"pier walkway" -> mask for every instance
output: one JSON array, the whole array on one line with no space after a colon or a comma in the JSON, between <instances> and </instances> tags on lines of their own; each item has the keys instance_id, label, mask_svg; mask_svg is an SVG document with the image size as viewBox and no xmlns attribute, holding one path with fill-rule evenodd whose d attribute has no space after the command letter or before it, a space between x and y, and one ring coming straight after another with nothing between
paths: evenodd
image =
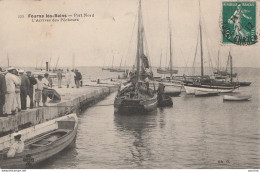
<instances>
[{"instance_id":1,"label":"pier walkway","mask_svg":"<svg viewBox=\"0 0 260 172\"><path fill-rule=\"evenodd\" d=\"M118 89L118 85L106 84L95 84L93 85L85 86L78 88L65 88L63 85L63 88L58 88L52 87L61 95L61 101L57 103L50 103L50 99L48 99L47 107L42 107L30 109L25 110L20 112L15 115L6 117L0 117L0 136L3 136L12 132L18 130L31 126L50 120L63 115L74 107L78 109L95 102L103 98ZM27 102L27 107L29 104Z\"/></svg>"}]
</instances>

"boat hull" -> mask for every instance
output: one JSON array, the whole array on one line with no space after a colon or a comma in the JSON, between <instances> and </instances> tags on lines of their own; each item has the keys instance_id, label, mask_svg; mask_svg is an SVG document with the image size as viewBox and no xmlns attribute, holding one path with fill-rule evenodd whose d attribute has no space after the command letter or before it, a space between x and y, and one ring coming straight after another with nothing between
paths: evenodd
<instances>
[{"instance_id":1,"label":"boat hull","mask_svg":"<svg viewBox=\"0 0 260 172\"><path fill-rule=\"evenodd\" d=\"M115 100L114 104L115 112L121 113L124 114L142 113L147 113L153 111L155 111L157 108L157 95L154 96L154 97L147 100L133 99L123 99L119 97L116 97Z\"/></svg>"},{"instance_id":2,"label":"boat hull","mask_svg":"<svg viewBox=\"0 0 260 172\"><path fill-rule=\"evenodd\" d=\"M0 160L0 164L1 168L7 168L5 169L12 168L17 168L22 169L31 168L35 166L37 164L53 156L63 150L71 144L75 138L77 133L77 131L78 125L76 121L75 126L75 128L67 133L65 135L51 143L45 146L38 147L34 149L25 150L25 151L16 155L12 158L3 158Z\"/></svg>"},{"instance_id":3,"label":"boat hull","mask_svg":"<svg viewBox=\"0 0 260 172\"><path fill-rule=\"evenodd\" d=\"M188 85L184 85L184 88L187 94L195 94L195 92L196 90L201 91L208 92L212 92L227 93L232 92L236 89L239 88L234 86L234 87L216 86L204 85L198 86Z\"/></svg>"},{"instance_id":4,"label":"boat hull","mask_svg":"<svg viewBox=\"0 0 260 172\"><path fill-rule=\"evenodd\" d=\"M224 101L247 101L253 97L248 95L249 96L236 96L228 95L224 95L223 98Z\"/></svg>"},{"instance_id":5,"label":"boat hull","mask_svg":"<svg viewBox=\"0 0 260 172\"><path fill-rule=\"evenodd\" d=\"M203 97L214 96L218 96L219 94L220 93L216 91L212 92L204 91L195 90L195 96Z\"/></svg>"},{"instance_id":6,"label":"boat hull","mask_svg":"<svg viewBox=\"0 0 260 172\"><path fill-rule=\"evenodd\" d=\"M168 69L164 69L158 68L157 71L158 74L172 74L170 73L175 74L179 73L178 72L178 70L173 70L175 69L172 70Z\"/></svg>"}]
</instances>

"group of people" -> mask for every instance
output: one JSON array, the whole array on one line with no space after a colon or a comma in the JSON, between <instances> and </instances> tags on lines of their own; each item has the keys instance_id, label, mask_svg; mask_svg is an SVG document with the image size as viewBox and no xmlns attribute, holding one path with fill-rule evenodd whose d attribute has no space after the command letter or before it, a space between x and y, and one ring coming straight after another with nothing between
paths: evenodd
<instances>
[{"instance_id":1,"label":"group of people","mask_svg":"<svg viewBox=\"0 0 260 172\"><path fill-rule=\"evenodd\" d=\"M65 77L67 88L71 87L72 88L76 87L77 88L82 87L82 76L80 72L79 73L78 69L72 70L67 69L67 71L65 75ZM61 84L62 76L61 71L57 73L58 83L58 87L61 88Z\"/></svg>"},{"instance_id":2,"label":"group of people","mask_svg":"<svg viewBox=\"0 0 260 172\"><path fill-rule=\"evenodd\" d=\"M42 97L43 106L46 106L47 97L48 93L49 82L48 78L49 76L47 73L43 75L38 75L37 79L33 77L31 71L25 71L21 69L16 69L11 67L4 71L0 67L0 117L6 117L9 115L14 115L22 110L27 110L27 95L30 99L30 109L34 108L35 106L39 107L39 103Z\"/></svg>"}]
</instances>

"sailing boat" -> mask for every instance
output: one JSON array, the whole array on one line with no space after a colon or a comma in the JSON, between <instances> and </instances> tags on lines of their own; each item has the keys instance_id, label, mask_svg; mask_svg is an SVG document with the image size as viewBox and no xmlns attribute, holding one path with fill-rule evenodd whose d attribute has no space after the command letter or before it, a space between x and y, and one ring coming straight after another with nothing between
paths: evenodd
<instances>
[{"instance_id":1,"label":"sailing boat","mask_svg":"<svg viewBox=\"0 0 260 172\"><path fill-rule=\"evenodd\" d=\"M170 74L172 80L172 75L175 74L179 73L178 72L178 70L173 69L172 66L172 50L171 43L172 45L171 38L171 29L169 15L169 0L168 2L168 15L169 31L170 35L169 36L169 40L170 56L169 67L167 68L161 68L161 64L160 63L160 67L157 69L157 73L162 74ZM159 62L161 63L161 61Z\"/></svg>"},{"instance_id":2,"label":"sailing boat","mask_svg":"<svg viewBox=\"0 0 260 172\"><path fill-rule=\"evenodd\" d=\"M144 45L143 43L145 34L144 33L143 21L142 16L141 4L141 0L139 1L138 16L138 23L137 42L136 65L136 70L129 83L123 89L123 87L119 90L114 102L115 112L124 113L145 113L153 111L157 109L157 93L153 90L149 88L149 82L147 82L148 78L153 79L152 75L145 71L150 68L149 64L148 59L144 52Z\"/></svg>"},{"instance_id":3,"label":"sailing boat","mask_svg":"<svg viewBox=\"0 0 260 172\"><path fill-rule=\"evenodd\" d=\"M166 79L161 79L165 87L164 93L168 95L174 96L178 96L182 93L181 92L182 85L178 82L174 80L173 79L173 74L177 74L178 72L178 70L173 70L172 67L172 40L171 42L172 37L171 30L170 19L169 14L170 16L169 9L169 0L168 1L168 21L169 37L169 41L170 59L170 68L166 70L166 69L159 68L157 69L157 73L164 74L170 74L170 78L165 80ZM161 58L160 60L160 68L161 66ZM158 82L157 84L159 85ZM162 55L161 56L162 58Z\"/></svg>"},{"instance_id":4,"label":"sailing boat","mask_svg":"<svg viewBox=\"0 0 260 172\"><path fill-rule=\"evenodd\" d=\"M121 58L120 64L119 68L114 68L110 69L110 72L125 72L126 70L121 68L122 63L122 59L124 58Z\"/></svg>"},{"instance_id":5,"label":"sailing boat","mask_svg":"<svg viewBox=\"0 0 260 172\"><path fill-rule=\"evenodd\" d=\"M184 81L184 87L187 94L195 94L195 91L207 91L211 92L216 91L222 93L231 92L238 88L239 88L239 84L235 83L233 83L232 77L230 77L230 82L219 81L213 80L215 79L210 79L210 77L204 75L203 62L204 59L203 58L202 33L201 21L201 17L200 16L199 25L200 44L201 58L201 76L196 78L192 78L192 81L188 80ZM232 59L231 60L230 68L231 72L231 76L232 76ZM232 58L232 57L230 53L229 52L229 57ZM199 4L200 6L200 2L199 0Z\"/></svg>"},{"instance_id":6,"label":"sailing boat","mask_svg":"<svg viewBox=\"0 0 260 172\"><path fill-rule=\"evenodd\" d=\"M216 79L226 79L231 76L229 72L228 73L228 68L227 68L229 63L231 63L230 60L230 58L228 58L226 68L225 70L221 70L219 66L219 50L218 52L218 66L216 70L214 71L214 75ZM237 73L234 73L233 72L232 77L235 77L233 78L237 77Z\"/></svg>"}]
</instances>

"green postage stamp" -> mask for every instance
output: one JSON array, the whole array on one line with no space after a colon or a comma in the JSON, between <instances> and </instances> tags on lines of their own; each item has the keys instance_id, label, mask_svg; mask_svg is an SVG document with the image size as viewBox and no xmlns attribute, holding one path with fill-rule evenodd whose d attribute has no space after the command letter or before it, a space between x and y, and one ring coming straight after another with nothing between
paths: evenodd
<instances>
[{"instance_id":1,"label":"green postage stamp","mask_svg":"<svg viewBox=\"0 0 260 172\"><path fill-rule=\"evenodd\" d=\"M254 1L223 1L222 4L222 43L225 44L247 45L251 45L256 43L258 38L257 35L256 30L257 32L256 23L256 2Z\"/></svg>"}]
</instances>

